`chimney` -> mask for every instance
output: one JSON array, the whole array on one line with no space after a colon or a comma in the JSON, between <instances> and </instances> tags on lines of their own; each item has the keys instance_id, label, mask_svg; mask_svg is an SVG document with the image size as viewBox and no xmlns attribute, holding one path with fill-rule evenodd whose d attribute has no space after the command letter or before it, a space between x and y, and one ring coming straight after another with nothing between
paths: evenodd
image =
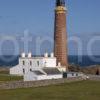
<instances>
[{"instance_id":1,"label":"chimney","mask_svg":"<svg viewBox=\"0 0 100 100\"><path fill-rule=\"evenodd\" d=\"M23 58L25 58L26 55L24 54L26 53L22 53L21 56Z\"/></svg>"},{"instance_id":2,"label":"chimney","mask_svg":"<svg viewBox=\"0 0 100 100\"><path fill-rule=\"evenodd\" d=\"M28 53L28 58L31 58L32 57L32 53L30 53L32 52Z\"/></svg>"},{"instance_id":3,"label":"chimney","mask_svg":"<svg viewBox=\"0 0 100 100\"><path fill-rule=\"evenodd\" d=\"M50 56L51 57L53 58L54 57L54 53L51 53Z\"/></svg>"},{"instance_id":4,"label":"chimney","mask_svg":"<svg viewBox=\"0 0 100 100\"><path fill-rule=\"evenodd\" d=\"M44 57L48 57L48 53L46 53L45 52Z\"/></svg>"}]
</instances>

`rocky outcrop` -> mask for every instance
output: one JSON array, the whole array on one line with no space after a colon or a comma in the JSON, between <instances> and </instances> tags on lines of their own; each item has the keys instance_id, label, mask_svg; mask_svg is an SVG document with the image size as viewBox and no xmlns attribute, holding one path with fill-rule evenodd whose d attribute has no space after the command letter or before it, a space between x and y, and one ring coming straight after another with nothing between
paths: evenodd
<instances>
[{"instance_id":1,"label":"rocky outcrop","mask_svg":"<svg viewBox=\"0 0 100 100\"><path fill-rule=\"evenodd\" d=\"M86 74L100 75L100 65L93 65L85 67L81 67L78 65L70 64L69 67L69 71L76 72L82 72Z\"/></svg>"},{"instance_id":2,"label":"rocky outcrop","mask_svg":"<svg viewBox=\"0 0 100 100\"><path fill-rule=\"evenodd\" d=\"M87 74L100 75L100 65L92 65L94 66L90 66L83 68L82 67L82 72L86 73Z\"/></svg>"}]
</instances>

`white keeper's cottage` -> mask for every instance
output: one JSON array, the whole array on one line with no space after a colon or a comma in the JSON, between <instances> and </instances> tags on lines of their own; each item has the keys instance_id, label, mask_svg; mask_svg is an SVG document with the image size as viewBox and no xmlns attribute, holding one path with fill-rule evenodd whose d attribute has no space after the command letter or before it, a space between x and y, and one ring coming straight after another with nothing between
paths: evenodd
<instances>
[{"instance_id":1,"label":"white keeper's cottage","mask_svg":"<svg viewBox=\"0 0 100 100\"><path fill-rule=\"evenodd\" d=\"M13 75L20 75L22 76L23 74L24 78L24 81L30 81L39 80L52 79L56 79L61 78L63 77L62 72L62 71L67 70L63 67L61 67L60 63L57 64L56 60L56 56L55 58L53 53L51 53L49 57L48 53L46 53L45 52L44 57L32 57L32 54L30 53L28 53L27 57L25 53L22 53L21 57L19 59L19 63L18 65L11 68L10 69L10 74Z\"/></svg>"}]
</instances>

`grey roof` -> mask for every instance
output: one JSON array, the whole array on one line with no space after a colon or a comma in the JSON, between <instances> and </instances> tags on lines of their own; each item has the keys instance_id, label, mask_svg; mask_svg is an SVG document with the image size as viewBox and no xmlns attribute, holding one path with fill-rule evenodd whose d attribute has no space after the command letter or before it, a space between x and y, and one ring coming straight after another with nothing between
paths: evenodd
<instances>
[{"instance_id":1,"label":"grey roof","mask_svg":"<svg viewBox=\"0 0 100 100\"><path fill-rule=\"evenodd\" d=\"M48 75L61 74L61 72L56 68L43 68L43 71Z\"/></svg>"},{"instance_id":2,"label":"grey roof","mask_svg":"<svg viewBox=\"0 0 100 100\"><path fill-rule=\"evenodd\" d=\"M66 72L64 73L71 74L84 74L81 72Z\"/></svg>"},{"instance_id":3,"label":"grey roof","mask_svg":"<svg viewBox=\"0 0 100 100\"><path fill-rule=\"evenodd\" d=\"M37 75L43 75L45 74L40 71L36 70L35 71L31 71L33 72Z\"/></svg>"}]
</instances>

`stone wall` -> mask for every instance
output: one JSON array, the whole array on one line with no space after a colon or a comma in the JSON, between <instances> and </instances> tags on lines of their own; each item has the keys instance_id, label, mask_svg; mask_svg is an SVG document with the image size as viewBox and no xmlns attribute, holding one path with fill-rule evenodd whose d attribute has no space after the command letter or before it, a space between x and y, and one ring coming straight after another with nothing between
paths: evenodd
<instances>
[{"instance_id":1,"label":"stone wall","mask_svg":"<svg viewBox=\"0 0 100 100\"><path fill-rule=\"evenodd\" d=\"M0 89L13 89L22 88L35 87L46 86L50 85L54 85L63 83L67 83L76 81L80 81L83 79L79 77L76 78L64 79L51 80L37 81L28 82L20 81L6 82L4 82L0 83Z\"/></svg>"},{"instance_id":2,"label":"stone wall","mask_svg":"<svg viewBox=\"0 0 100 100\"><path fill-rule=\"evenodd\" d=\"M87 75L89 76L89 80L100 81L100 75Z\"/></svg>"}]
</instances>

